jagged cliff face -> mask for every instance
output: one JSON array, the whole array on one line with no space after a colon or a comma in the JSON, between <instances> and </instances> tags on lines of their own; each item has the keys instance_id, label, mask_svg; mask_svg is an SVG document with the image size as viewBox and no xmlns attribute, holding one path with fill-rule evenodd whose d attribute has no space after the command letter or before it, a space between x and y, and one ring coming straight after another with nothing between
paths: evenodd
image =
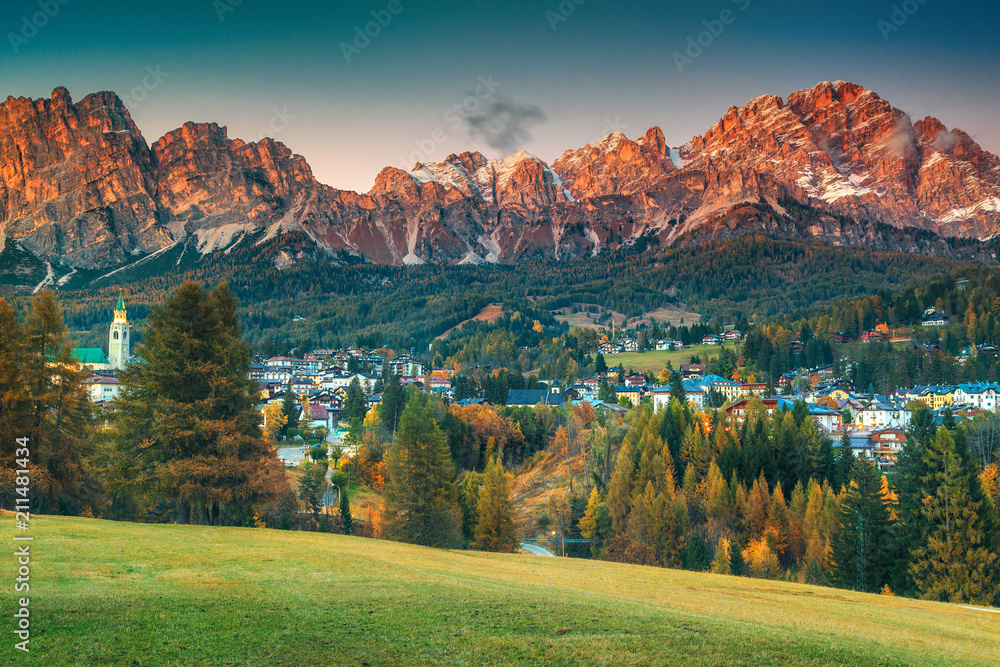
<instances>
[{"instance_id":1,"label":"jagged cliff face","mask_svg":"<svg viewBox=\"0 0 1000 667\"><path fill-rule=\"evenodd\" d=\"M939 121L930 117L913 125L908 116L872 92L849 82L827 83L791 94L786 101L774 96L757 97L742 107L732 107L705 135L694 138L679 150L685 167L730 180L738 173L745 179L748 172L768 177L774 186L803 203L863 220L877 220L897 226L918 225L945 236L991 237L1000 229L1000 170L996 156L986 153L961 130L950 132ZM748 187L734 186L732 197L750 199L758 195L758 185L751 180ZM709 214L714 208L707 204L700 213Z\"/></svg>"},{"instance_id":2,"label":"jagged cliff face","mask_svg":"<svg viewBox=\"0 0 1000 667\"><path fill-rule=\"evenodd\" d=\"M79 266L107 266L120 263L134 255L153 251L172 241L155 198L156 184L152 175L150 151L123 104L113 93L92 94L74 105L65 88L57 88L49 99L8 98L0 107L0 239L17 239L39 257L61 257Z\"/></svg>"},{"instance_id":3,"label":"jagged cliff face","mask_svg":"<svg viewBox=\"0 0 1000 667\"><path fill-rule=\"evenodd\" d=\"M305 160L269 138L252 144L228 137L225 126L188 123L148 146L120 100L112 93L97 93L74 104L65 88L56 89L49 100L8 99L0 108L0 239L15 240L41 258L79 267L109 267L188 239L203 253L222 250L253 232L269 238L288 232L302 232L329 254L348 251L373 262L397 264L511 262L534 256L566 257L597 253L645 238L664 244L696 242L762 231L781 236L817 238L828 243L858 243L891 250L954 255L955 245L918 238L913 233L891 234L874 223L922 227L943 236L987 238L1000 232L1000 159L982 150L969 136L930 117L916 123L873 93L851 83L836 82L793 93L786 100L767 95L730 109L717 124L679 149L680 164L673 162L661 129L654 127L635 142L617 132L592 145L565 152L552 166L524 152L494 161L476 152L453 155L438 163L418 163L411 172L386 167L368 194L343 191L318 183ZM790 200L830 213L803 226L780 206Z\"/></svg>"}]
</instances>

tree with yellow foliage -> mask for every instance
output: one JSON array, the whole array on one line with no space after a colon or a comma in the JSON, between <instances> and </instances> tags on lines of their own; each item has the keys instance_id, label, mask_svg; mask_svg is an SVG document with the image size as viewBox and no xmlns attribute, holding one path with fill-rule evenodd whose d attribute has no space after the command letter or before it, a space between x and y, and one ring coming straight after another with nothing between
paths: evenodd
<instances>
[{"instance_id":1,"label":"tree with yellow foliage","mask_svg":"<svg viewBox=\"0 0 1000 667\"><path fill-rule=\"evenodd\" d=\"M288 419L283 413L281 403L269 403L263 408L264 424L264 429L265 433L272 443L276 441L278 436L283 430Z\"/></svg>"}]
</instances>

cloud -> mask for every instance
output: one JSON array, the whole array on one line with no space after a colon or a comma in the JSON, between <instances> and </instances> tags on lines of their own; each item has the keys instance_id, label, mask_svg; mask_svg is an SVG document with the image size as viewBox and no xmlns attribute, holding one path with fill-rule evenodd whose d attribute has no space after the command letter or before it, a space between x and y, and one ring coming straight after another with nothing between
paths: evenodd
<instances>
[{"instance_id":1,"label":"cloud","mask_svg":"<svg viewBox=\"0 0 1000 667\"><path fill-rule=\"evenodd\" d=\"M474 139L485 141L490 147L507 152L512 152L532 140L532 130L547 120L547 115L542 109L534 105L517 102L508 97L501 97L491 101L481 110L468 116L469 135Z\"/></svg>"},{"instance_id":2,"label":"cloud","mask_svg":"<svg viewBox=\"0 0 1000 667\"><path fill-rule=\"evenodd\" d=\"M915 132L909 116L905 113L900 116L892 133L886 141L885 145L898 157L904 158L911 157L915 152Z\"/></svg>"},{"instance_id":3,"label":"cloud","mask_svg":"<svg viewBox=\"0 0 1000 667\"><path fill-rule=\"evenodd\" d=\"M933 144L934 149L946 152L950 152L960 140L959 136L953 132L941 130L935 137Z\"/></svg>"}]
</instances>

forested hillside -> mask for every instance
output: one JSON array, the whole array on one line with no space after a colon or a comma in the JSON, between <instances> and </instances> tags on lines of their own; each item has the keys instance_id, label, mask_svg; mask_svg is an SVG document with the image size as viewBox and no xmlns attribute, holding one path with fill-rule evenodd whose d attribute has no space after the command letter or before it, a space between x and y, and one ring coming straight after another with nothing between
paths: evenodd
<instances>
[{"instance_id":1,"label":"forested hillside","mask_svg":"<svg viewBox=\"0 0 1000 667\"><path fill-rule=\"evenodd\" d=\"M535 309L545 312L575 304L594 304L634 317L667 305L683 304L706 321L732 322L770 317L853 296L873 294L974 264L933 257L876 251L860 247L837 248L811 242L782 240L756 235L663 251L637 247L625 252L582 259L528 261L515 267L492 265L447 267L430 265L407 267L364 264L349 256L340 257L340 267L311 256L312 246L304 239L285 237L254 246L252 240L229 252L205 256L177 247L140 265L97 280L97 275L75 276L60 293L68 326L82 345L99 345L104 338L110 305L121 290L129 304L130 318L141 323L150 307L186 278L210 284L225 280L240 300L240 322L252 348L272 355L308 345L334 348L344 345L424 349L433 338L477 314L487 304L513 300L531 301ZM279 270L274 260L283 256L295 261Z\"/></svg>"}]
</instances>

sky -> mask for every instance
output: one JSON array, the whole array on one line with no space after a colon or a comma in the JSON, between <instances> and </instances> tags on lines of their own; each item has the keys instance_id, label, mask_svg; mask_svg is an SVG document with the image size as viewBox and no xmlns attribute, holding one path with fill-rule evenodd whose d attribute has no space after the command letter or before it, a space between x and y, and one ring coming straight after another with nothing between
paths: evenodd
<instances>
[{"instance_id":1,"label":"sky","mask_svg":"<svg viewBox=\"0 0 1000 667\"><path fill-rule=\"evenodd\" d=\"M994 3L934 0L805 2L778 0L641 1L581 0L430 1L404 0L325 2L242 0L150 0L143 2L68 0L4 0L0 13L0 97L48 97L54 87L65 86L76 101L93 92L111 90L121 95L148 144L190 120L227 126L230 137L253 140L269 135L308 159L319 182L365 193L385 165L411 169L417 161L437 161L466 150L479 150L492 159L525 150L551 163L564 151L592 143L616 129L635 139L655 124L663 129L668 145L677 146L708 130L730 107L767 93L783 96L822 81L849 80L869 88L917 120L930 114L967 132L986 149L1000 154L1000 47L996 38L1000 7Z\"/></svg>"}]
</instances>

